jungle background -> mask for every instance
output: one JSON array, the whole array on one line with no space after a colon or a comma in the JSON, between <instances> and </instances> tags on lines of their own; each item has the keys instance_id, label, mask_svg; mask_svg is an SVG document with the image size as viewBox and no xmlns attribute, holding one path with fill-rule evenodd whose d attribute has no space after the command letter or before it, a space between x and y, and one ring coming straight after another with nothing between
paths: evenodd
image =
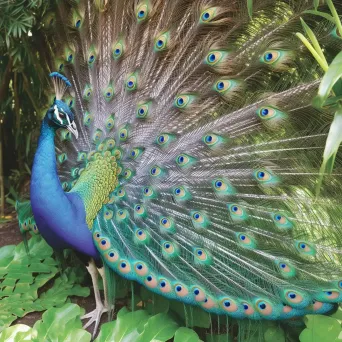
<instances>
[{"instance_id":1,"label":"jungle background","mask_svg":"<svg viewBox=\"0 0 342 342\"><path fill-rule=\"evenodd\" d=\"M61 272L61 267L54 258L53 251L39 236L34 236L29 240L30 256L26 254L16 219L15 202L29 197L29 186L31 170L41 120L49 104L48 85L50 46L45 43L54 32L50 29L51 19L48 14L54 10L55 2L39 0L0 0L0 202L0 341L90 341L92 329L83 330L80 316L84 311L89 312L95 308L95 302L90 286L91 282L85 270L68 251L66 255L68 267ZM342 312L340 308L331 316L308 316L303 320L294 320L286 324L275 322L240 323L212 316L199 309L169 301L125 280L117 279L115 316L111 322L103 324L96 341L187 341L191 342L204 341L217 342L221 341L266 342L298 341L307 342L329 342L342 340ZM107 322L104 314L102 323Z\"/></svg>"}]
</instances>

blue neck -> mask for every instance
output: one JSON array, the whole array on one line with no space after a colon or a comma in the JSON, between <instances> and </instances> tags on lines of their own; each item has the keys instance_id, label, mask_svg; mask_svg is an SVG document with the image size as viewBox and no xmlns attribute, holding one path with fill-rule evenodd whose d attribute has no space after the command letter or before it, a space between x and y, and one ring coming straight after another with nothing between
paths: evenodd
<instances>
[{"instance_id":1,"label":"blue neck","mask_svg":"<svg viewBox=\"0 0 342 342\"><path fill-rule=\"evenodd\" d=\"M47 117L46 116L41 125L41 132L38 143L38 147L35 155L32 172L31 185L31 197L38 201L42 201L46 207L47 210L56 210L55 202L68 206L69 202L62 188L57 172L54 140L55 134L55 128L49 125Z\"/></svg>"},{"instance_id":2,"label":"blue neck","mask_svg":"<svg viewBox=\"0 0 342 342\"><path fill-rule=\"evenodd\" d=\"M60 249L71 248L94 258L99 258L98 252L93 242L92 235L86 223L86 217L84 204L80 197L75 193L65 193L62 188L57 172L54 141L55 135L55 128L49 125L47 116L44 118L41 128L41 133L33 164L31 181L30 192L32 210L40 232L49 245L56 249Z\"/></svg>"}]
</instances>

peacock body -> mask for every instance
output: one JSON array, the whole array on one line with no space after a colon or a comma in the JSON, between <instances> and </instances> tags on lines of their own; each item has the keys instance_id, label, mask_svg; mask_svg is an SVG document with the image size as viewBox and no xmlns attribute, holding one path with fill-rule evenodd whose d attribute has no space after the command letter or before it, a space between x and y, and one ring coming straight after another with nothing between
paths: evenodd
<instances>
[{"instance_id":1,"label":"peacock body","mask_svg":"<svg viewBox=\"0 0 342 342\"><path fill-rule=\"evenodd\" d=\"M317 92L321 74L313 58L293 33L301 30L300 18L311 5L306 1L255 1L253 19L249 19L245 1L183 0L116 0L59 2L59 13L46 22L46 26L56 30L56 39L47 43L57 56L52 66L56 97L42 124L41 134L32 172L31 201L33 216L40 232L54 249L71 248L97 260L102 259L106 266L121 276L139 283L162 296L200 307L209 312L239 318L264 319L287 319L311 313L327 313L342 299L341 240L341 182L339 157L335 162L335 173L325 178L319 197L314 196L332 112L315 109L311 104ZM318 39L332 56L342 47L342 40L330 24L307 18ZM21 221L21 229L34 225L34 220L27 214ZM70 93L61 98L67 87Z\"/></svg>"}]
</instances>

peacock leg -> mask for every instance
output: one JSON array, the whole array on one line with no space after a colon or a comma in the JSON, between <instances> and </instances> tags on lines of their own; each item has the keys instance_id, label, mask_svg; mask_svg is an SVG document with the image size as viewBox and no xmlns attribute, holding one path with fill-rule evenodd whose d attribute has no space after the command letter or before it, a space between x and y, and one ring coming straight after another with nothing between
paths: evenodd
<instances>
[{"instance_id":1,"label":"peacock leg","mask_svg":"<svg viewBox=\"0 0 342 342\"><path fill-rule=\"evenodd\" d=\"M94 329L93 332L93 336L94 336L98 328L102 314L108 311L107 307L103 305L101 298L99 289L98 284L98 276L99 272L97 268L93 259L92 258L87 267L88 272L91 276L94 290L96 305L96 309L81 317L81 319L85 319L89 318L89 321L85 324L83 328L85 329L91 325L91 324L95 323Z\"/></svg>"},{"instance_id":2,"label":"peacock leg","mask_svg":"<svg viewBox=\"0 0 342 342\"><path fill-rule=\"evenodd\" d=\"M104 267L97 269L102 278L103 282L104 294L104 307L108 309L107 310L109 309L108 296L108 285L106 280L105 271Z\"/></svg>"}]
</instances>

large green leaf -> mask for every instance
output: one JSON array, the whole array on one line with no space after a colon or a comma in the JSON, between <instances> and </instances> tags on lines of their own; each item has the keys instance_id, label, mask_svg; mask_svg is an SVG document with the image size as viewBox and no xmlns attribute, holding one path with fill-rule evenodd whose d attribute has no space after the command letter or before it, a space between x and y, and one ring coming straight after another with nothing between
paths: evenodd
<instances>
[{"instance_id":1,"label":"large green leaf","mask_svg":"<svg viewBox=\"0 0 342 342\"><path fill-rule=\"evenodd\" d=\"M335 19L330 14L323 12L322 12L315 10L306 10L308 11L304 11L304 13L312 14L315 15L320 16L332 22L333 23L335 23Z\"/></svg>"},{"instance_id":2,"label":"large green leaf","mask_svg":"<svg viewBox=\"0 0 342 342\"><path fill-rule=\"evenodd\" d=\"M315 105L319 107L323 107L324 103L330 94L333 88L337 81L341 78L342 74L342 50L334 59L330 65L323 78L320 84L318 92L318 95L315 100ZM337 95L342 95L342 94L334 94Z\"/></svg>"},{"instance_id":3,"label":"large green leaf","mask_svg":"<svg viewBox=\"0 0 342 342\"><path fill-rule=\"evenodd\" d=\"M116 321L113 333L113 341L118 342L124 342L135 341L139 334L137 329L140 325L144 325L148 320L149 316L147 312L143 310L137 310L139 311L129 312L124 315L120 315Z\"/></svg>"},{"instance_id":4,"label":"large green leaf","mask_svg":"<svg viewBox=\"0 0 342 342\"><path fill-rule=\"evenodd\" d=\"M114 341L114 332L116 324L116 321L112 321L101 325L101 329L99 334L98 336L94 342L110 342Z\"/></svg>"},{"instance_id":5,"label":"large green leaf","mask_svg":"<svg viewBox=\"0 0 342 342\"><path fill-rule=\"evenodd\" d=\"M299 338L301 342L334 342L340 341L338 338L342 330L339 322L335 319L327 316L319 315L307 315L305 319L305 323L307 328L302 331Z\"/></svg>"},{"instance_id":6,"label":"large green leaf","mask_svg":"<svg viewBox=\"0 0 342 342\"><path fill-rule=\"evenodd\" d=\"M64 274L58 277L55 281L53 286L46 292L41 293L38 299L38 290L56 275L58 271L56 262L52 257L52 250L40 236L33 236L28 242L30 250L30 256L27 256L23 242L16 246L7 246L0 249L0 319L2 322L0 325L0 331L7 327L18 317L22 317L31 312L45 310L53 306L62 306L70 295L89 296L89 289L80 287L77 283L81 280L80 274L82 271L74 268L66 270Z\"/></svg>"},{"instance_id":7,"label":"large green leaf","mask_svg":"<svg viewBox=\"0 0 342 342\"><path fill-rule=\"evenodd\" d=\"M81 329L82 325L80 317L85 312L78 305L69 303L60 308L51 308L44 313L41 321L36 322L33 328L33 341L37 342L54 341L68 341L89 342L91 339L91 335L86 331Z\"/></svg>"},{"instance_id":8,"label":"large green leaf","mask_svg":"<svg viewBox=\"0 0 342 342\"><path fill-rule=\"evenodd\" d=\"M272 342L276 341L279 342L285 342L285 334L283 329L279 326L277 327L271 327L266 330L264 334L264 341L267 342Z\"/></svg>"},{"instance_id":9,"label":"large green leaf","mask_svg":"<svg viewBox=\"0 0 342 342\"><path fill-rule=\"evenodd\" d=\"M155 340L160 341L166 341L172 338L178 328L177 324L171 317L164 313L161 313L157 315L150 318L144 326L144 328L142 332L136 340L136 342L150 342Z\"/></svg>"},{"instance_id":10,"label":"large green leaf","mask_svg":"<svg viewBox=\"0 0 342 342\"><path fill-rule=\"evenodd\" d=\"M180 327L176 332L174 338L174 342L197 342L201 341L199 338L199 337L195 331L191 329L183 327Z\"/></svg>"},{"instance_id":11,"label":"large green leaf","mask_svg":"<svg viewBox=\"0 0 342 342\"><path fill-rule=\"evenodd\" d=\"M11 327L7 328L1 333L0 334L0 342L16 342L27 341L31 341L32 335L32 328L26 325L22 324L18 324Z\"/></svg>"},{"instance_id":12,"label":"large green leaf","mask_svg":"<svg viewBox=\"0 0 342 342\"><path fill-rule=\"evenodd\" d=\"M342 308L339 306L337 311L331 315L329 316L332 318L334 318L338 320L342 321Z\"/></svg>"},{"instance_id":13,"label":"large green leaf","mask_svg":"<svg viewBox=\"0 0 342 342\"><path fill-rule=\"evenodd\" d=\"M0 267L4 267L8 265L13 258L14 257L13 252L14 254L15 245L10 245L0 248Z\"/></svg>"}]
</instances>

